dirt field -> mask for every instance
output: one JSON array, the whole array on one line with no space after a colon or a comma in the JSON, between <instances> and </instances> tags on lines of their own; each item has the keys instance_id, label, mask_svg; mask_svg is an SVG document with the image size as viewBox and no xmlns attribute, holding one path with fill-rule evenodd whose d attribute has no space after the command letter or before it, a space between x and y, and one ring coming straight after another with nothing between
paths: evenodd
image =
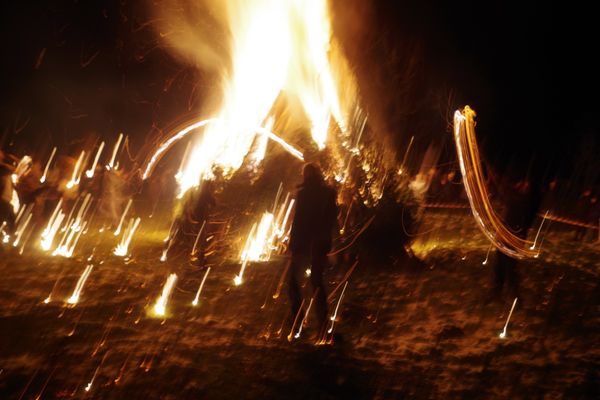
<instances>
[{"instance_id":1,"label":"dirt field","mask_svg":"<svg viewBox=\"0 0 600 400\"><path fill-rule=\"evenodd\" d=\"M211 268L197 306L190 305L205 272L201 268L183 267L175 261L159 262L161 247L160 236L140 233L133 241L130 261L111 255L110 239L98 238L93 260L86 261L92 250L83 245L71 260L32 252L21 255L6 246L0 250L0 397L8 399L35 399L86 398L109 399L281 398L472 399L509 398L514 399L599 398L600 336L600 245L588 239L588 243L573 242L572 233L555 225L545 237L541 257L519 266L522 291L503 339L499 337L514 299L507 296L502 301L486 302L490 289L493 250L484 266L488 246L466 212L429 212L412 248L423 262L392 262L380 266L361 258L351 276L339 309L333 344L316 346L311 316L299 339L287 342L285 284L278 299L273 298L286 264L284 258L248 266L242 286L232 285L240 266L233 260L221 260ZM172 271L179 276L163 319L151 311L166 279ZM326 272L329 291L334 291L350 267L350 263L339 262ZM66 305L85 266L94 265L76 306ZM332 297L330 313L339 299L341 288Z\"/></svg>"}]
</instances>

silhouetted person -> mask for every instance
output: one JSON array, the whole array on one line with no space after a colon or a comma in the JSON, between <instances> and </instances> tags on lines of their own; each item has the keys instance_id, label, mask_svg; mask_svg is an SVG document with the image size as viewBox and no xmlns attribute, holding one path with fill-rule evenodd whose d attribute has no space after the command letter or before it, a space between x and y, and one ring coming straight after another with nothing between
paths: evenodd
<instances>
[{"instance_id":1,"label":"silhouetted person","mask_svg":"<svg viewBox=\"0 0 600 400\"><path fill-rule=\"evenodd\" d=\"M4 230L11 235L14 227L15 215L13 207L11 203L13 196L14 187L11 179L11 175L15 169L10 164L6 163L4 154L0 149L0 226L4 222L6 222Z\"/></svg>"},{"instance_id":2,"label":"silhouetted person","mask_svg":"<svg viewBox=\"0 0 600 400\"><path fill-rule=\"evenodd\" d=\"M336 191L324 182L323 176L318 166L311 163L305 165L303 172L303 180L296 197L296 208L291 230L289 248L291 255L291 261L289 273L288 287L292 310L292 319L296 316L300 309L302 296L299 285L299 279L309 266L311 271L310 278L314 299L313 306L316 313L320 335L326 325L327 311L327 301L325 289L323 282L323 273L327 263L327 253L331 250L332 233L337 221Z\"/></svg>"}]
</instances>

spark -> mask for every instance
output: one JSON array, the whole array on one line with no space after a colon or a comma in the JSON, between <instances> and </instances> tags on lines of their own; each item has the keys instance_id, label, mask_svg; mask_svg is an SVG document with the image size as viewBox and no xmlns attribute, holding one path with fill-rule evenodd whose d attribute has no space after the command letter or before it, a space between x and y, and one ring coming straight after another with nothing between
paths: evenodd
<instances>
[{"instance_id":1,"label":"spark","mask_svg":"<svg viewBox=\"0 0 600 400\"><path fill-rule=\"evenodd\" d=\"M86 176L91 179L94 175L99 158L102 152L105 145L105 141L102 141L99 147L92 165L89 170L86 171Z\"/></svg>"},{"instance_id":2,"label":"spark","mask_svg":"<svg viewBox=\"0 0 600 400\"><path fill-rule=\"evenodd\" d=\"M57 147L54 147L48 160L46 165L42 176L40 179L40 183L44 183L46 180L46 179L50 164L54 157L57 150Z\"/></svg>"},{"instance_id":3,"label":"spark","mask_svg":"<svg viewBox=\"0 0 600 400\"><path fill-rule=\"evenodd\" d=\"M306 277L310 277L312 272L310 268L307 268L305 271L305 273Z\"/></svg>"},{"instance_id":4,"label":"spark","mask_svg":"<svg viewBox=\"0 0 600 400\"><path fill-rule=\"evenodd\" d=\"M211 267L208 267L202 280L195 297L192 303L193 306L197 306L197 305L199 301L199 297L201 293L203 287L209 273L211 269Z\"/></svg>"},{"instance_id":5,"label":"spark","mask_svg":"<svg viewBox=\"0 0 600 400\"><path fill-rule=\"evenodd\" d=\"M44 251L49 251L52 246L53 241L55 236L63 221L65 216L61 209L62 201L62 197L58 202L48 222L46 227L43 231L41 235L41 246Z\"/></svg>"},{"instance_id":6,"label":"spark","mask_svg":"<svg viewBox=\"0 0 600 400\"><path fill-rule=\"evenodd\" d=\"M177 275L173 273L168 276L168 277L163 287L162 293L160 297L158 298L156 303L154 307L154 311L158 316L164 316L166 311L166 306L170 296L173 288L177 279Z\"/></svg>"},{"instance_id":7,"label":"spark","mask_svg":"<svg viewBox=\"0 0 600 400\"><path fill-rule=\"evenodd\" d=\"M183 173L183 168L188 158L189 151L191 142L188 141L182 158L181 161L177 174L175 176L176 181L179 182Z\"/></svg>"},{"instance_id":8,"label":"spark","mask_svg":"<svg viewBox=\"0 0 600 400\"><path fill-rule=\"evenodd\" d=\"M81 167L82 162L85 155L85 151L81 151L80 155L75 165L72 175L71 179L68 181L66 185L67 189L70 189L79 184L80 180L80 175L79 170Z\"/></svg>"},{"instance_id":9,"label":"spark","mask_svg":"<svg viewBox=\"0 0 600 400\"><path fill-rule=\"evenodd\" d=\"M73 305L78 303L81 291L93 268L92 264L86 266L86 267L79 279L73 292L71 296L67 301L68 303ZM49 301L49 297L47 300Z\"/></svg>"},{"instance_id":10,"label":"spark","mask_svg":"<svg viewBox=\"0 0 600 400\"><path fill-rule=\"evenodd\" d=\"M400 167L398 171L398 175L402 175L404 171L404 167L407 159L407 157L412 146L414 139L414 135L413 135L408 145L404 155L403 160Z\"/></svg>"},{"instance_id":11,"label":"spark","mask_svg":"<svg viewBox=\"0 0 600 400\"><path fill-rule=\"evenodd\" d=\"M63 228L64 232L63 236L59 244L52 254L54 256L58 255L69 258L73 255L76 246L80 238L82 233L87 225L87 222L83 221L91 203L91 195L88 193L79 207L77 214L74 218L69 217L67 224ZM70 217L74 212L74 211L77 206L77 201L71 210Z\"/></svg>"},{"instance_id":12,"label":"spark","mask_svg":"<svg viewBox=\"0 0 600 400\"><path fill-rule=\"evenodd\" d=\"M15 234L16 237L13 243L13 247L17 247L23 235L23 234L32 218L32 214L33 213L29 212L26 218L24 223L20 225Z\"/></svg>"},{"instance_id":13,"label":"spark","mask_svg":"<svg viewBox=\"0 0 600 400\"><path fill-rule=\"evenodd\" d=\"M115 231L114 234L114 236L118 236L120 234L122 227L123 222L126 215L132 203L132 199L130 198L121 216L118 226Z\"/></svg>"},{"instance_id":14,"label":"spark","mask_svg":"<svg viewBox=\"0 0 600 400\"><path fill-rule=\"evenodd\" d=\"M176 228L176 229L172 237L170 236L169 235L166 239L170 240L169 241L166 248L163 251L160 260L161 262L165 262L167 259L167 255L169 250L172 245L173 241L172 239L175 238L178 232L179 228Z\"/></svg>"},{"instance_id":15,"label":"spark","mask_svg":"<svg viewBox=\"0 0 600 400\"><path fill-rule=\"evenodd\" d=\"M342 299L346 289L348 282L347 280L344 285L343 289L337 303L334 313L330 318L331 322L331 326L327 332L330 334L333 332L335 321L337 317L337 313Z\"/></svg>"},{"instance_id":16,"label":"spark","mask_svg":"<svg viewBox=\"0 0 600 400\"><path fill-rule=\"evenodd\" d=\"M138 227L141 220L139 216L138 218L131 218L129 224L128 228L124 231L120 242L115 249L113 253L117 256L125 257L128 253L128 248L133 236L133 235Z\"/></svg>"},{"instance_id":17,"label":"spark","mask_svg":"<svg viewBox=\"0 0 600 400\"><path fill-rule=\"evenodd\" d=\"M110 160L106 167L107 170L116 169L114 166L115 159L118 151L118 149L123 138L123 133L120 133L116 143Z\"/></svg>"},{"instance_id":18,"label":"spark","mask_svg":"<svg viewBox=\"0 0 600 400\"><path fill-rule=\"evenodd\" d=\"M490 245L488 248L485 259L482 263L482 265L486 265L487 264L490 252L493 247L493 245Z\"/></svg>"},{"instance_id":19,"label":"spark","mask_svg":"<svg viewBox=\"0 0 600 400\"><path fill-rule=\"evenodd\" d=\"M516 305L518 297L517 299L517 296L514 300L511 308L506 322L504 326L503 330L499 335L499 337L503 339L506 337L507 327L514 309Z\"/></svg>"},{"instance_id":20,"label":"spark","mask_svg":"<svg viewBox=\"0 0 600 400\"><path fill-rule=\"evenodd\" d=\"M473 215L479 227L492 244L507 256L520 259L534 257L537 252L531 251L531 242L516 235L505 225L494 211L485 183L475 135L475 113L468 105L461 111L457 110L454 115L454 136L463 182Z\"/></svg>"},{"instance_id":21,"label":"spark","mask_svg":"<svg viewBox=\"0 0 600 400\"><path fill-rule=\"evenodd\" d=\"M196 249L197 245L202 233L206 223L206 220L204 220L202 225L196 237L192 250L191 254L193 257L196 253Z\"/></svg>"},{"instance_id":22,"label":"spark","mask_svg":"<svg viewBox=\"0 0 600 400\"><path fill-rule=\"evenodd\" d=\"M546 220L547 216L548 216L549 210L547 210L542 220L538 229L532 245L531 244L530 250L534 250L541 230L545 220ZM536 256L537 258L537 255Z\"/></svg>"},{"instance_id":23,"label":"spark","mask_svg":"<svg viewBox=\"0 0 600 400\"><path fill-rule=\"evenodd\" d=\"M305 313L303 318L299 326L299 330L297 332L294 336L295 339L298 339L300 336L305 322L307 318L314 299L315 298L311 298L311 299Z\"/></svg>"}]
</instances>

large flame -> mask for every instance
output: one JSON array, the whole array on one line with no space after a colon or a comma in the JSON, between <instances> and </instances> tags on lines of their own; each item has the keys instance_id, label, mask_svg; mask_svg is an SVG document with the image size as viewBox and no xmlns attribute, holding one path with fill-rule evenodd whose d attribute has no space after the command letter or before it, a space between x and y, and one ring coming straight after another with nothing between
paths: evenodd
<instances>
[{"instance_id":1,"label":"large flame","mask_svg":"<svg viewBox=\"0 0 600 400\"><path fill-rule=\"evenodd\" d=\"M222 86L222 102L213 123L206 126L205 130L191 151L185 166L178 176L181 194L199 183L201 178L211 177L213 165L220 166L227 175L240 167L259 133L256 127L264 127L277 99L281 94L299 100L304 113L309 121L312 138L319 148L325 147L332 117L342 132L346 129L347 112L340 102L339 89L339 79L334 72L344 70L344 65L332 67L332 60L341 65L346 61L331 49L331 23L326 0L230 0L222 4L216 2L205 5L214 11L210 14L228 30L229 36L230 65L221 67L225 71ZM166 37L172 43L174 37L181 38L182 32L191 30L189 24L183 27L172 25L168 28L177 32ZM187 43L178 47L179 52L190 52L192 48ZM219 59L217 50L210 52L212 60ZM203 42L198 48L205 52L207 45ZM194 40L198 41L198 35L194 35ZM208 29L203 26L198 30ZM196 55L194 59L202 58Z\"/></svg>"}]
</instances>

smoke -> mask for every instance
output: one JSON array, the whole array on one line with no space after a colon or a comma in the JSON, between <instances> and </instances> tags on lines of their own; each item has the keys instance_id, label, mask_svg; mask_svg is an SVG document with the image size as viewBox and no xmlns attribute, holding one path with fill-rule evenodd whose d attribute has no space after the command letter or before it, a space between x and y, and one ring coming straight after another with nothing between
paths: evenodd
<instances>
[{"instance_id":1,"label":"smoke","mask_svg":"<svg viewBox=\"0 0 600 400\"><path fill-rule=\"evenodd\" d=\"M229 57L228 40L226 2L212 1L165 0L150 2L151 12L154 16L153 25L160 39L162 45L171 54L183 62L208 72L221 72L229 65Z\"/></svg>"}]
</instances>

